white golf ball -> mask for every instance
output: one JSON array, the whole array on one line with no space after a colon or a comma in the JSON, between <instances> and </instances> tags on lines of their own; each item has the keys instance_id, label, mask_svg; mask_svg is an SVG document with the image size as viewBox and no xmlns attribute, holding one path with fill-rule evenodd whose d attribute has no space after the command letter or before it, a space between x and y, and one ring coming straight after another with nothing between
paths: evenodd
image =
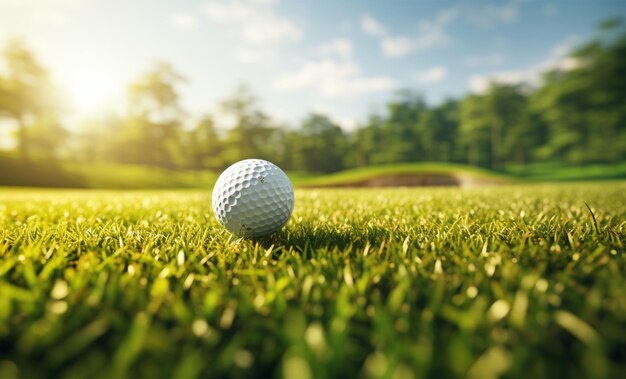
<instances>
[{"instance_id":1,"label":"white golf ball","mask_svg":"<svg viewBox=\"0 0 626 379\"><path fill-rule=\"evenodd\" d=\"M238 162L227 168L219 177L214 187L212 197L212 204L215 215L221 224L233 234L243 237L259 237L267 235L280 229L286 224L290 217L294 206L294 192L290 181L286 174L278 167L272 163L261 159L247 159Z\"/></svg>"}]
</instances>

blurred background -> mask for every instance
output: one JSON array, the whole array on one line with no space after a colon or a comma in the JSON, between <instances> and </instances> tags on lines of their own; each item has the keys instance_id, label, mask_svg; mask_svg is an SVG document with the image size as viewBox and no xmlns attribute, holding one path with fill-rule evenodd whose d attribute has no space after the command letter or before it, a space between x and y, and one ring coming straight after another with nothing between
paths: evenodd
<instances>
[{"instance_id":1,"label":"blurred background","mask_svg":"<svg viewBox=\"0 0 626 379\"><path fill-rule=\"evenodd\" d=\"M255 157L268 159L290 172L294 180L352 169L424 162L475 166L513 177L551 179L626 178L626 3L622 1L503 1L493 2L325 1L293 2L269 0L193 1L0 0L0 185L79 187L201 187L209 184L223 168L240 159Z\"/></svg>"}]
</instances>

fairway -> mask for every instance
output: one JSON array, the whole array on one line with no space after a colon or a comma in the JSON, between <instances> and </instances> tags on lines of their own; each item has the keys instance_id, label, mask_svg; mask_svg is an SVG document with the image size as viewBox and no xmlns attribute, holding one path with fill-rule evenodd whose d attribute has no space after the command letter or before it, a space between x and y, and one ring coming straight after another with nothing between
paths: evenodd
<instances>
[{"instance_id":1,"label":"fairway","mask_svg":"<svg viewBox=\"0 0 626 379\"><path fill-rule=\"evenodd\" d=\"M205 377L477 377L626 377L626 290L624 246L626 239L626 182L518 185L468 189L448 188L382 189L297 189L295 210L285 230L260 241L236 239L223 229L211 212L211 190L136 191L0 189L0 376L85 378L116 377L184 378Z\"/></svg>"}]
</instances>

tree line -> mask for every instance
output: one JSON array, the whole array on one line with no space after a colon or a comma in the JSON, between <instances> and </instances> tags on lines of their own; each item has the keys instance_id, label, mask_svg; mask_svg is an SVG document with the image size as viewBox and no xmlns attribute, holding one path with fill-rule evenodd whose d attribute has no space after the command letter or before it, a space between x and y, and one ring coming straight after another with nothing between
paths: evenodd
<instances>
[{"instance_id":1,"label":"tree line","mask_svg":"<svg viewBox=\"0 0 626 379\"><path fill-rule=\"evenodd\" d=\"M354 167L420 161L465 163L502 171L511 165L525 165L535 162L556 162L567 165L597 163L608 164L626 161L626 37L617 18L601 23L596 37L574 48L569 55L569 66L549 69L542 73L540 85L492 83L485 92L447 100L437 105L429 105L419 93L411 90L400 91L387 103L385 112L370 114L366 122L348 133L327 115L311 113L297 126L279 125L261 109L256 97L243 85L220 104L221 111L234 119L233 126L225 130L218 128L212 115L206 114L188 128L189 116L181 106L178 88L186 79L169 64L159 62L128 86L126 111L104 113L87 120L79 132L69 132L62 124L65 107L46 70L24 44L17 41L10 42L3 51L4 73L0 73L0 117L17 124L17 148L15 154L22 160L75 160L81 162L113 162L156 166L170 169L219 170L240 159L258 157L270 160L289 170L326 173Z\"/></svg>"}]
</instances>

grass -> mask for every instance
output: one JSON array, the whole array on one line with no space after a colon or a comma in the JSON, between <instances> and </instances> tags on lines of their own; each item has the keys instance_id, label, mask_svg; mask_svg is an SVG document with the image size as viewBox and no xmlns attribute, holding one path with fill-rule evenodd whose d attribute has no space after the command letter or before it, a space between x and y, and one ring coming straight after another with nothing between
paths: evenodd
<instances>
[{"instance_id":1,"label":"grass","mask_svg":"<svg viewBox=\"0 0 626 379\"><path fill-rule=\"evenodd\" d=\"M466 165L447 163L403 163L398 164L374 166L356 169L347 170L327 175L307 178L303 178L295 183L298 185L309 186L330 186L339 184L352 183L358 182L383 176L404 175L418 174L421 175L436 174L451 175L466 175L481 179L487 179L505 181L511 181L510 177L488 170Z\"/></svg>"},{"instance_id":2,"label":"grass","mask_svg":"<svg viewBox=\"0 0 626 379\"><path fill-rule=\"evenodd\" d=\"M65 164L68 173L82 178L84 187L106 189L162 189L185 188L211 188L217 179L218 174L206 171L175 171L154 167L135 165L105 164L86 165L80 164ZM386 165L347 170L327 175L302 172L289 172L289 176L293 184L298 187L325 186L347 183L353 183L382 176L419 174L424 175L432 174L467 175L477 178L508 181L512 178L491 171L466 165L442 163L410 163L402 164Z\"/></svg>"},{"instance_id":3,"label":"grass","mask_svg":"<svg viewBox=\"0 0 626 379\"><path fill-rule=\"evenodd\" d=\"M615 164L590 164L582 166L564 166L562 163L556 162L550 163L535 163L524 166L514 166L508 167L507 172L509 175L517 177L521 179L533 181L543 181L547 180L554 181L578 181L601 180L622 180L626 178L626 162Z\"/></svg>"},{"instance_id":4,"label":"grass","mask_svg":"<svg viewBox=\"0 0 626 379\"><path fill-rule=\"evenodd\" d=\"M626 178L626 164L608 165L590 165L579 167L567 167L560 164L535 164L523 167L509 167L505 174L482 168L461 164L425 162L427 163L406 163L374 166L356 169L351 169L327 175L302 172L290 172L289 175L294 185L301 187L322 187L354 183L387 176L420 175L447 175L473 178L477 180L507 183L525 181L573 181L619 179ZM89 188L114 189L163 189L186 188L211 188L218 177L217 173L206 171L167 170L161 168L137 165L106 164L102 163L89 165L77 164L65 164L68 173L82 179L82 186Z\"/></svg>"},{"instance_id":5,"label":"grass","mask_svg":"<svg viewBox=\"0 0 626 379\"><path fill-rule=\"evenodd\" d=\"M218 172L185 170L171 170L150 166L107 163L93 163L49 162L35 161L23 162L16 158L0 154L0 171L5 174L0 176L0 185L50 187L117 189L204 189L212 187L218 176ZM448 176L470 182L499 182L504 183L550 181L618 180L626 179L626 164L604 165L590 165L578 167L569 167L559 163L536 163L525 166L509 165L503 173L461 164L422 162L384 165L348 170L326 175L303 172L288 172L293 184L298 187L329 187L356 184L374 179L410 176L424 177L435 176Z\"/></svg>"},{"instance_id":6,"label":"grass","mask_svg":"<svg viewBox=\"0 0 626 379\"><path fill-rule=\"evenodd\" d=\"M206 377L499 377L626 377L626 289L624 245L626 238L626 182L588 184L526 185L472 189L297 190L294 215L284 230L259 242L233 238L218 225L211 211L210 191L162 191L0 190L0 376L82 378L118 377L183 378Z\"/></svg>"},{"instance_id":7,"label":"grass","mask_svg":"<svg viewBox=\"0 0 626 379\"><path fill-rule=\"evenodd\" d=\"M84 182L84 187L106 189L161 189L184 188L211 188L219 176L214 172L204 171L167 170L162 168L146 166L98 163L99 164L68 164L64 165L68 172L82 178Z\"/></svg>"}]
</instances>

